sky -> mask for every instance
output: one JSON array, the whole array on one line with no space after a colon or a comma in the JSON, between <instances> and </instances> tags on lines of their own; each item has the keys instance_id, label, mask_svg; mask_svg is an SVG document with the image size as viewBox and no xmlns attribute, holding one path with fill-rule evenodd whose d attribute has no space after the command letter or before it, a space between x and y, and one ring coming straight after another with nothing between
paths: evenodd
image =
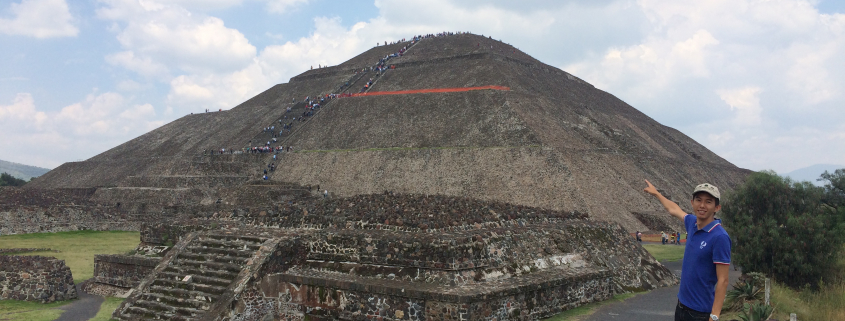
<instances>
[{"instance_id":1,"label":"sky","mask_svg":"<svg viewBox=\"0 0 845 321\"><path fill-rule=\"evenodd\" d=\"M467 31L503 40L541 61L567 71L612 94L666 126L677 129L739 167L783 173L816 164L845 164L845 0L642 0L538 1L381 0L371 1L272 0L0 0L0 159L52 169L65 162L87 159L189 113L230 108L314 66L339 64L381 42L441 31Z\"/></svg>"}]
</instances>

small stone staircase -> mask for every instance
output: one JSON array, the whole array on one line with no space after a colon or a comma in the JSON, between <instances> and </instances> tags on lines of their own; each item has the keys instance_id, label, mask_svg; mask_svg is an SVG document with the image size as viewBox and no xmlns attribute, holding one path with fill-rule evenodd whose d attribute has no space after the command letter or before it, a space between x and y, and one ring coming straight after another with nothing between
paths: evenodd
<instances>
[{"instance_id":1,"label":"small stone staircase","mask_svg":"<svg viewBox=\"0 0 845 321\"><path fill-rule=\"evenodd\" d=\"M179 244L162 261L153 273L144 280L126 302L114 312L113 317L122 320L156 319L161 320L197 320L203 317L206 312L212 309L226 291L231 291L245 266L251 263L262 245L267 239L260 237L211 234L192 234Z\"/></svg>"}]
</instances>

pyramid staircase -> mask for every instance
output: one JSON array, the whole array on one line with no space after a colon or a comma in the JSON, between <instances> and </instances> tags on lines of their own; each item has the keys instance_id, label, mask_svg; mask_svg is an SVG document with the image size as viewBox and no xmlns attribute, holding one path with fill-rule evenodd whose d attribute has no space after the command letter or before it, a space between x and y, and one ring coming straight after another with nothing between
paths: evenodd
<instances>
[{"instance_id":1,"label":"pyramid staircase","mask_svg":"<svg viewBox=\"0 0 845 321\"><path fill-rule=\"evenodd\" d=\"M120 320L199 320L219 306L227 306L233 297L249 279L253 271L261 266L268 255L262 248L273 249L275 240L256 236L242 236L196 232L183 238L162 260L153 272L143 281L114 313L113 318Z\"/></svg>"}]
</instances>

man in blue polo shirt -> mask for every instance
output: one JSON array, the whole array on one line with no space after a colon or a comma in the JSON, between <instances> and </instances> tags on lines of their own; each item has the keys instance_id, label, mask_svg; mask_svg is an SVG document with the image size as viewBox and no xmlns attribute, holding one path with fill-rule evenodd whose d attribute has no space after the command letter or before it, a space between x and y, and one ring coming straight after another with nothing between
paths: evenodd
<instances>
[{"instance_id":1,"label":"man in blue polo shirt","mask_svg":"<svg viewBox=\"0 0 845 321\"><path fill-rule=\"evenodd\" d=\"M731 242L727 232L721 227L721 220L715 218L715 213L720 210L720 194L717 187L706 183L698 185L693 192L691 202L693 214L687 214L675 203L660 194L654 186L646 179L647 186L644 191L656 197L671 215L683 221L688 234L682 267L681 282L675 314L675 321L709 320L718 321L728 285L729 266L731 257Z\"/></svg>"}]
</instances>

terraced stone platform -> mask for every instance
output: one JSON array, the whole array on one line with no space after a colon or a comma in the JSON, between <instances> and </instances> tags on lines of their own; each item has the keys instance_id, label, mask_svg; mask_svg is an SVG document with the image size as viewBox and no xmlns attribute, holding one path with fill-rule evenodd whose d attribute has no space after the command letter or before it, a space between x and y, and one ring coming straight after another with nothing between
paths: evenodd
<instances>
[{"instance_id":1,"label":"terraced stone platform","mask_svg":"<svg viewBox=\"0 0 845 321\"><path fill-rule=\"evenodd\" d=\"M221 298L239 278L244 266L248 266L266 239L252 236L237 236L214 234L192 234L185 237L169 255L165 257L153 273L142 282L124 304L115 312L114 317L124 320L156 319L165 320L200 320L216 304L221 303Z\"/></svg>"}]
</instances>

